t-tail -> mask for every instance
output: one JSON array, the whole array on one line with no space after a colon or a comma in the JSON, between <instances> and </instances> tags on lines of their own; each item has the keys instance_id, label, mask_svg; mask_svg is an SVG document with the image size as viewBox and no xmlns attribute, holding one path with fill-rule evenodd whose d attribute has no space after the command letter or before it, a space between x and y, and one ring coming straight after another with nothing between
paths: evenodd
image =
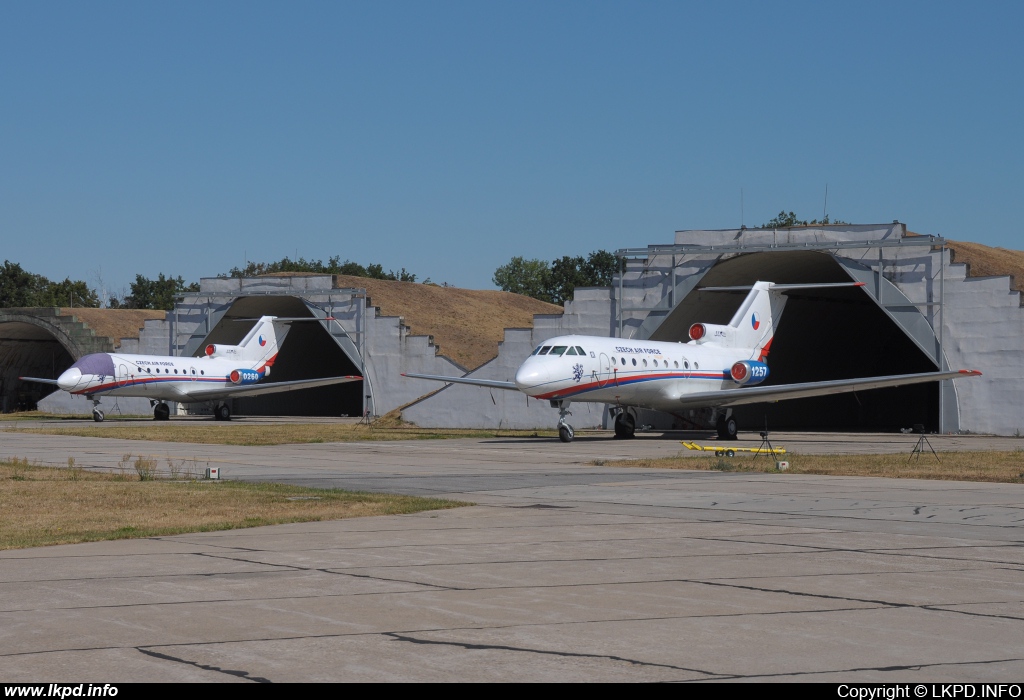
<instances>
[{"instance_id":1,"label":"t-tail","mask_svg":"<svg viewBox=\"0 0 1024 700\"><path fill-rule=\"evenodd\" d=\"M782 316L787 300L785 293L794 290L862 286L863 282L808 284L776 284L759 280L751 287L705 287L701 291L750 291L728 325L697 323L691 326L689 332L690 339L700 344L715 344L722 347L749 350L749 359L764 363L767 359L775 333Z\"/></svg>"},{"instance_id":2,"label":"t-tail","mask_svg":"<svg viewBox=\"0 0 1024 700\"><path fill-rule=\"evenodd\" d=\"M211 357L233 359L251 366L253 370L262 374L274 364L280 347L289 329L285 319L281 319L271 316L263 316L257 320L255 324L245 337L236 345L211 344L206 346L205 354ZM319 319L302 319L306 320L321 320Z\"/></svg>"}]
</instances>

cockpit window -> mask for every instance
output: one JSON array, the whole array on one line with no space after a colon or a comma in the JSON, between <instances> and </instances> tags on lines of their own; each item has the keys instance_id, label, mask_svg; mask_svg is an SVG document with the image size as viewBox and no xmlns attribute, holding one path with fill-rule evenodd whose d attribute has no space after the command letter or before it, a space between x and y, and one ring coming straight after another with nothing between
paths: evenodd
<instances>
[{"instance_id":1,"label":"cockpit window","mask_svg":"<svg viewBox=\"0 0 1024 700\"><path fill-rule=\"evenodd\" d=\"M549 354L554 355L560 356L566 352L567 346L554 346Z\"/></svg>"},{"instance_id":2,"label":"cockpit window","mask_svg":"<svg viewBox=\"0 0 1024 700\"><path fill-rule=\"evenodd\" d=\"M539 351L538 355L547 355L551 348L551 346L542 346Z\"/></svg>"},{"instance_id":3,"label":"cockpit window","mask_svg":"<svg viewBox=\"0 0 1024 700\"><path fill-rule=\"evenodd\" d=\"M107 353L97 353L83 356L71 366L80 370L83 375L91 374L96 375L113 376L115 372L114 362Z\"/></svg>"},{"instance_id":4,"label":"cockpit window","mask_svg":"<svg viewBox=\"0 0 1024 700\"><path fill-rule=\"evenodd\" d=\"M541 346L539 346L530 354L532 355L536 355L540 352L541 348Z\"/></svg>"},{"instance_id":5,"label":"cockpit window","mask_svg":"<svg viewBox=\"0 0 1024 700\"><path fill-rule=\"evenodd\" d=\"M577 353L582 356L584 356L587 354L582 347L578 346L576 346Z\"/></svg>"},{"instance_id":6,"label":"cockpit window","mask_svg":"<svg viewBox=\"0 0 1024 700\"><path fill-rule=\"evenodd\" d=\"M570 346L565 354L574 356L577 355L577 351L574 347Z\"/></svg>"}]
</instances>

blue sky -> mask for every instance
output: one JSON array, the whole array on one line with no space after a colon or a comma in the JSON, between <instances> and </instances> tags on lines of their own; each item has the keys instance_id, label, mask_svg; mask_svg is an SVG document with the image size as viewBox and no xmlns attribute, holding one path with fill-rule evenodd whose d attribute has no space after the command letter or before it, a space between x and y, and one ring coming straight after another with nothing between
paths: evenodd
<instances>
[{"instance_id":1,"label":"blue sky","mask_svg":"<svg viewBox=\"0 0 1024 700\"><path fill-rule=\"evenodd\" d=\"M544 258L671 241L676 229L733 227L743 222L761 225L785 207L808 219L822 216L826 182L829 215L862 224L900 219L914 231L1020 249L1024 185L1024 21L1024 3L512 2L70 2L0 3L0 256L53 279L78 278L120 293L138 273L154 278L160 272L196 280L254 260L336 255L470 288L491 288L492 271L515 255Z\"/></svg>"}]
</instances>

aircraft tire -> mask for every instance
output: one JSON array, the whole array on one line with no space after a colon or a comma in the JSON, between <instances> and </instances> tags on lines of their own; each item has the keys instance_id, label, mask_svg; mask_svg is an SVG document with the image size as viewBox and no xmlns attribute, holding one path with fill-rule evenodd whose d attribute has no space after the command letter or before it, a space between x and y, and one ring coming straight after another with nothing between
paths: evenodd
<instances>
[{"instance_id":1,"label":"aircraft tire","mask_svg":"<svg viewBox=\"0 0 1024 700\"><path fill-rule=\"evenodd\" d=\"M218 420L229 421L231 417L231 413L229 408L226 404L222 404L215 409L215 418Z\"/></svg>"},{"instance_id":2,"label":"aircraft tire","mask_svg":"<svg viewBox=\"0 0 1024 700\"><path fill-rule=\"evenodd\" d=\"M95 422L103 422L105 417L103 411L94 408L93 413L93 418Z\"/></svg>"},{"instance_id":3,"label":"aircraft tire","mask_svg":"<svg viewBox=\"0 0 1024 700\"><path fill-rule=\"evenodd\" d=\"M559 426L559 438L561 442L566 443L572 442L574 436L574 432L571 426L564 424Z\"/></svg>"},{"instance_id":4,"label":"aircraft tire","mask_svg":"<svg viewBox=\"0 0 1024 700\"><path fill-rule=\"evenodd\" d=\"M716 428L719 440L734 440L738 439L738 429L736 420L733 416L728 417L720 416L716 424Z\"/></svg>"},{"instance_id":5,"label":"aircraft tire","mask_svg":"<svg viewBox=\"0 0 1024 700\"><path fill-rule=\"evenodd\" d=\"M169 420L170 410L166 403L158 403L154 408L154 420L159 421L164 421Z\"/></svg>"},{"instance_id":6,"label":"aircraft tire","mask_svg":"<svg viewBox=\"0 0 1024 700\"><path fill-rule=\"evenodd\" d=\"M615 439L630 439L635 437L635 420L632 415L624 411L616 417L614 424Z\"/></svg>"}]
</instances>

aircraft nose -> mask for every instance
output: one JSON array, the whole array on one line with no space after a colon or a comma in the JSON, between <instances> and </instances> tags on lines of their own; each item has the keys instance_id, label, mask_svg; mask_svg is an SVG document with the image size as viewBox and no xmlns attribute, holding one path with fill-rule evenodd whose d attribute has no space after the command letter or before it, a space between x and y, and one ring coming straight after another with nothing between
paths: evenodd
<instances>
[{"instance_id":1,"label":"aircraft nose","mask_svg":"<svg viewBox=\"0 0 1024 700\"><path fill-rule=\"evenodd\" d=\"M80 382L82 378L82 373L78 368L72 367L61 374L56 381L59 388L65 391L72 391Z\"/></svg>"},{"instance_id":2,"label":"aircraft nose","mask_svg":"<svg viewBox=\"0 0 1024 700\"><path fill-rule=\"evenodd\" d=\"M545 379L545 374L534 364L530 363L526 363L520 366L516 373L514 380L517 387L523 392L527 392L532 388L544 383Z\"/></svg>"}]
</instances>

